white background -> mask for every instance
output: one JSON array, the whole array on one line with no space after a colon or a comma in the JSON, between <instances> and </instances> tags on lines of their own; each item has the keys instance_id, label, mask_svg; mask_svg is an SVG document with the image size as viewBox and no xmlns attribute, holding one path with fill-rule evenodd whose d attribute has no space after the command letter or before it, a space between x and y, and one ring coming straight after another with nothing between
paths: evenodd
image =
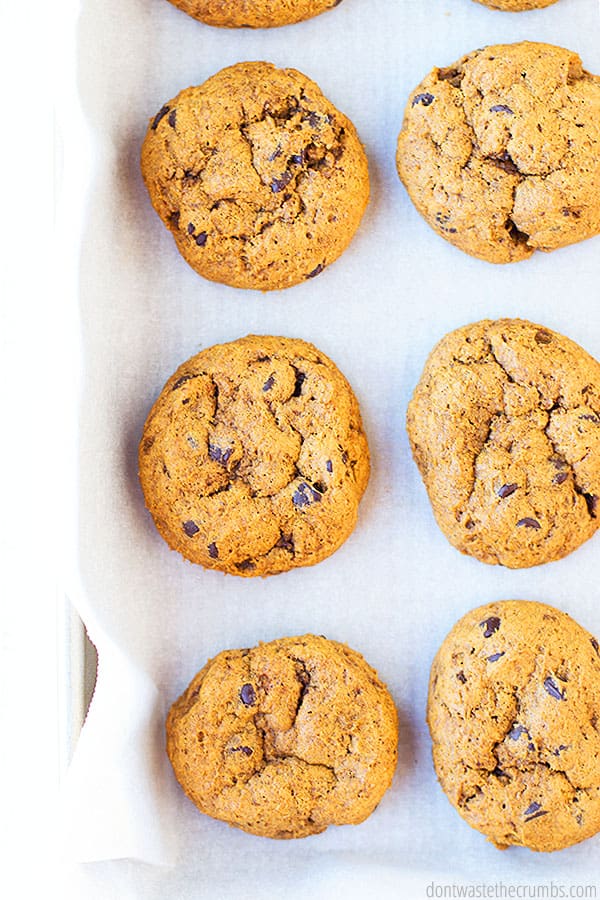
<instances>
[{"instance_id":1,"label":"white background","mask_svg":"<svg viewBox=\"0 0 600 900\"><path fill-rule=\"evenodd\" d=\"M55 793L64 756L60 741L62 663L57 652L57 613L62 607L62 536L71 529L75 423L72 403L77 370L75 249L83 226L76 216L62 224L58 243L52 240L53 187L58 187L59 214L64 170L69 184L85 184L88 147L70 142L68 121L59 115L61 136L54 169L53 98L59 96L59 109L64 111L75 88L68 23L76 3L63 2L61 10L3 5L2 13L3 55L3 230L1 355L3 398L0 469L3 473L1 671L0 711L2 726L2 847L7 866L3 873L12 897L45 896L60 876ZM367 520L376 523L377 503L385 499L385 439L394 435L427 346L448 329L464 323L454 314L468 290L472 316L526 314L573 337L600 358L597 295L583 305L581 292L569 290L599 272L589 244L497 271L468 261L434 235L416 216L395 180L390 153L406 93L434 63L447 64L472 47L450 20L447 31L430 37L378 32L388 62L397 56L398 86L390 81L385 92L372 97L360 76L379 64L377 59L360 57L360 34L339 35L333 27L343 8L302 27L312 35L318 22L336 42L348 38L348 66L355 64L356 82L331 72L326 59L309 67L309 47L290 61L320 81L325 93L353 118L370 153L376 198L355 246L326 276L334 294L348 299L351 315L363 315L368 332L368 304L378 304L391 329L401 329L403 347L416 347L399 355L390 391L369 407L378 471L367 507ZM590 68L600 72L598 34L583 28L577 14L585 0L562 0L555 8L520 19L474 7L468 16L481 24L481 37L489 42L491 15L498 41L537 36L538 21L556 22L554 41L579 50ZM360 344L316 333L308 292L302 288L276 301L293 309L295 332L317 341L359 387ZM426 499L406 458L406 446L394 449L403 476L410 480L411 501L431 543L438 597L454 586L444 583L444 568L454 565L454 554L427 519ZM569 596L568 579L557 588L552 566L519 576L507 573L505 594L527 588L530 598L552 600L576 615L581 597ZM180 87L213 72L200 54L193 74L183 56L174 60L172 72L151 73L144 102L157 107ZM461 559L463 584L442 615L445 627L483 591L482 602L495 590L496 573ZM560 565L578 592L595 590L595 552L591 545ZM198 343L174 332L163 355L154 360L154 389ZM382 244L405 261L393 294L376 288L383 271L371 263ZM185 40L195 26L166 5L149 0L148 7ZM176 287L196 292L197 283L160 235L161 251L177 273ZM249 299L238 334L261 326L265 298ZM235 314L229 310L223 324L201 334L202 343L235 337ZM121 865L121 895L144 883L144 868ZM357 621L350 642L375 648L368 657L377 665L377 637ZM84 873L85 897L103 896L103 873L97 868ZM289 62L275 33L265 43L274 62ZM463 838L465 827L436 794L433 801ZM84 896L83 882L71 875L61 895ZM285 333L287 310L271 308L270 323ZM459 10L468 0L432 1L431 8ZM100 46L97 64L127 72L127 61L103 60ZM367 359L364 385L379 383L379 374ZM386 655L387 675L399 695L404 690ZM249 58L262 47L260 35L247 35ZM354 294L354 275L367 269L370 280ZM389 436L380 429L387 410L397 418ZM423 22L423 4L407 1L416 21ZM373 105L382 131L369 132ZM381 874L380 889L394 891L395 882ZM393 509L385 507L385 525L394 528ZM223 64L243 56L235 44ZM355 537L367 549L369 536L364 530ZM215 45L226 47L225 34L215 33ZM194 648L187 646L186 668L190 667ZM432 263L435 258L443 268L443 280ZM424 68L421 60L424 50L432 57ZM242 310L242 299L236 298L230 307ZM412 698L403 694L403 706L410 707ZM180 674L181 688L192 672ZM159 236L161 225L152 222L153 233ZM346 0L349 10L362 0ZM381 14L386 4L372 0ZM569 11L559 20L558 8Z\"/></svg>"}]
</instances>

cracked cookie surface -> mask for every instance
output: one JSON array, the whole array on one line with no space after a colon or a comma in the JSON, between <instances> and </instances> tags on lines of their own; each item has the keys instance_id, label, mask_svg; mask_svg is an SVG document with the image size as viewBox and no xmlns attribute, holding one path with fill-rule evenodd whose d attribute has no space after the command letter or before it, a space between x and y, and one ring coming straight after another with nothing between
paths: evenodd
<instances>
[{"instance_id":1,"label":"cracked cookie surface","mask_svg":"<svg viewBox=\"0 0 600 900\"><path fill-rule=\"evenodd\" d=\"M454 547L485 562L516 568L537 565L566 556L594 534L600 523L600 364L570 339L525 320L506 319L474 323L446 335L431 353L408 408L407 427L413 453L429 495L437 523Z\"/></svg>"},{"instance_id":2,"label":"cracked cookie surface","mask_svg":"<svg viewBox=\"0 0 600 900\"><path fill-rule=\"evenodd\" d=\"M207 663L172 707L166 720L167 750L177 779L185 792L202 812L249 832L273 838L298 838L324 831L330 824L359 824L371 814L392 782L397 760L398 725L396 709L388 690L362 656L343 644L312 635L279 639L252 649L225 651Z\"/></svg>"},{"instance_id":3,"label":"cracked cookie surface","mask_svg":"<svg viewBox=\"0 0 600 900\"><path fill-rule=\"evenodd\" d=\"M146 503L164 540L191 562L241 576L268 575L319 562L339 548L355 527L359 502L369 478L369 452L356 399L349 384L334 363L312 345L297 339L267 336L249 336L227 344L210 347L184 363L167 382L146 421L139 451L139 472Z\"/></svg>"},{"instance_id":4,"label":"cracked cookie surface","mask_svg":"<svg viewBox=\"0 0 600 900\"><path fill-rule=\"evenodd\" d=\"M209 25L224 27L243 27L266 28L293 24L316 16L339 5L343 0L170 0L171 3L189 15Z\"/></svg>"},{"instance_id":5,"label":"cracked cookie surface","mask_svg":"<svg viewBox=\"0 0 600 900\"><path fill-rule=\"evenodd\" d=\"M357 229L369 199L369 176L365 153L352 123L325 98L316 84L294 69L279 69L265 62L243 62L220 71L201 86L188 88L164 105L150 123L142 148L142 172L153 206L174 237L180 253L198 273L211 280L246 289L272 290L285 288L317 276L346 249Z\"/></svg>"},{"instance_id":6,"label":"cracked cookie surface","mask_svg":"<svg viewBox=\"0 0 600 900\"><path fill-rule=\"evenodd\" d=\"M548 605L527 601L503 601L480 607L465 615L446 637L432 664L428 705L428 722L433 744L433 760L441 786L456 809L471 826L484 833L500 849L516 844L540 851L558 850L588 838L600 831L600 653L598 641L568 615Z\"/></svg>"},{"instance_id":7,"label":"cracked cookie surface","mask_svg":"<svg viewBox=\"0 0 600 900\"><path fill-rule=\"evenodd\" d=\"M600 234L600 78L584 71L578 55L548 44L525 42L517 44L491 46L466 56L448 68L435 68L410 96L397 146L397 170L416 208L437 233L468 254L493 263L519 262L537 250L550 251Z\"/></svg>"}]
</instances>

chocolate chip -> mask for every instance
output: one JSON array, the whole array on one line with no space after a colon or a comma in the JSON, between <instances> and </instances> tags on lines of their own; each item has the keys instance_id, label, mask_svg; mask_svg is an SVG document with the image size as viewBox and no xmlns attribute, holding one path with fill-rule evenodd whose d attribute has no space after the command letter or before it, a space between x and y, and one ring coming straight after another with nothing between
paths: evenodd
<instances>
[{"instance_id":1,"label":"chocolate chip","mask_svg":"<svg viewBox=\"0 0 600 900\"><path fill-rule=\"evenodd\" d=\"M512 115L514 114L512 109L506 105L502 104L498 104L490 108L490 112L504 112Z\"/></svg>"},{"instance_id":2,"label":"chocolate chip","mask_svg":"<svg viewBox=\"0 0 600 900\"><path fill-rule=\"evenodd\" d=\"M168 120L168 124L173 128L177 127L176 126L176 117L177 111L178 110L174 109L169 113Z\"/></svg>"},{"instance_id":3,"label":"chocolate chip","mask_svg":"<svg viewBox=\"0 0 600 900\"><path fill-rule=\"evenodd\" d=\"M256 694L253 685L249 683L245 683L242 687L240 691L240 698L245 706L254 706L256 702Z\"/></svg>"},{"instance_id":4,"label":"chocolate chip","mask_svg":"<svg viewBox=\"0 0 600 900\"><path fill-rule=\"evenodd\" d=\"M567 749L569 749L569 745L562 745L562 744L553 751L553 755L558 756L559 756L561 752Z\"/></svg>"},{"instance_id":5,"label":"chocolate chip","mask_svg":"<svg viewBox=\"0 0 600 900\"><path fill-rule=\"evenodd\" d=\"M311 128L317 128L320 123L320 117L316 112L310 111L302 117L302 121L308 121Z\"/></svg>"},{"instance_id":6,"label":"chocolate chip","mask_svg":"<svg viewBox=\"0 0 600 900\"><path fill-rule=\"evenodd\" d=\"M294 553L294 544L293 539L291 534L287 535L282 533L278 541L274 546L276 548L283 549L289 552Z\"/></svg>"},{"instance_id":7,"label":"chocolate chip","mask_svg":"<svg viewBox=\"0 0 600 900\"><path fill-rule=\"evenodd\" d=\"M292 396L296 398L300 396L302 392L302 387L307 375L294 367L296 374L294 390Z\"/></svg>"},{"instance_id":8,"label":"chocolate chip","mask_svg":"<svg viewBox=\"0 0 600 900\"><path fill-rule=\"evenodd\" d=\"M516 741L520 738L522 734L526 734L529 738L529 733L525 727L519 724L515 724L511 730L508 734L508 737L514 741Z\"/></svg>"},{"instance_id":9,"label":"chocolate chip","mask_svg":"<svg viewBox=\"0 0 600 900\"><path fill-rule=\"evenodd\" d=\"M579 419L582 420L592 421L595 424L600 424L600 419L597 415L593 414L584 414L579 416Z\"/></svg>"},{"instance_id":10,"label":"chocolate chip","mask_svg":"<svg viewBox=\"0 0 600 900\"><path fill-rule=\"evenodd\" d=\"M240 571L251 571L256 568L255 564L252 560L248 559L236 564L236 568Z\"/></svg>"},{"instance_id":11,"label":"chocolate chip","mask_svg":"<svg viewBox=\"0 0 600 900\"><path fill-rule=\"evenodd\" d=\"M292 179L292 173L288 172L284 172L279 178L273 180L270 185L272 193L279 193L285 189Z\"/></svg>"},{"instance_id":12,"label":"chocolate chip","mask_svg":"<svg viewBox=\"0 0 600 900\"><path fill-rule=\"evenodd\" d=\"M342 461L344 464L345 465L347 464L349 459L348 455L346 451L342 451L341 456Z\"/></svg>"},{"instance_id":13,"label":"chocolate chip","mask_svg":"<svg viewBox=\"0 0 600 900\"><path fill-rule=\"evenodd\" d=\"M208 450L209 458L222 464L226 465L233 452L233 448L228 448L224 450L215 445L209 443Z\"/></svg>"},{"instance_id":14,"label":"chocolate chip","mask_svg":"<svg viewBox=\"0 0 600 900\"><path fill-rule=\"evenodd\" d=\"M597 655L600 657L600 645L595 637L592 637L590 640L593 647Z\"/></svg>"},{"instance_id":15,"label":"chocolate chip","mask_svg":"<svg viewBox=\"0 0 600 900\"><path fill-rule=\"evenodd\" d=\"M304 151L301 151L301 153L290 156L288 161L288 165L303 165L304 161Z\"/></svg>"},{"instance_id":16,"label":"chocolate chip","mask_svg":"<svg viewBox=\"0 0 600 900\"><path fill-rule=\"evenodd\" d=\"M282 149L280 145L278 145L271 155L268 158L269 161L273 161L279 157L282 153Z\"/></svg>"},{"instance_id":17,"label":"chocolate chip","mask_svg":"<svg viewBox=\"0 0 600 900\"><path fill-rule=\"evenodd\" d=\"M497 616L492 616L487 619L479 623L480 627L484 627L484 632L483 634L484 638L488 638L492 636L500 627L501 621Z\"/></svg>"},{"instance_id":18,"label":"chocolate chip","mask_svg":"<svg viewBox=\"0 0 600 900\"><path fill-rule=\"evenodd\" d=\"M231 752L242 752L245 756L250 756L254 753L251 748L247 746L239 746L231 748Z\"/></svg>"},{"instance_id":19,"label":"chocolate chip","mask_svg":"<svg viewBox=\"0 0 600 900\"><path fill-rule=\"evenodd\" d=\"M598 500L598 496L588 493L583 493L583 496L586 502L588 509L588 513L592 518L596 518L596 511Z\"/></svg>"},{"instance_id":20,"label":"chocolate chip","mask_svg":"<svg viewBox=\"0 0 600 900\"><path fill-rule=\"evenodd\" d=\"M306 279L311 279L319 275L324 269L324 264L318 264L312 271L305 276Z\"/></svg>"},{"instance_id":21,"label":"chocolate chip","mask_svg":"<svg viewBox=\"0 0 600 900\"><path fill-rule=\"evenodd\" d=\"M205 245L207 241L207 233L204 231L199 233L195 237L195 243L199 246L201 247Z\"/></svg>"},{"instance_id":22,"label":"chocolate chip","mask_svg":"<svg viewBox=\"0 0 600 900\"><path fill-rule=\"evenodd\" d=\"M152 130L156 130L158 125L163 118L168 114L170 110L170 106L164 105L155 117L152 123L151 128Z\"/></svg>"},{"instance_id":23,"label":"chocolate chip","mask_svg":"<svg viewBox=\"0 0 600 900\"><path fill-rule=\"evenodd\" d=\"M271 375L264 384L263 387L263 392L266 392L271 390L274 384L275 380L273 375Z\"/></svg>"},{"instance_id":24,"label":"chocolate chip","mask_svg":"<svg viewBox=\"0 0 600 900\"><path fill-rule=\"evenodd\" d=\"M326 464L326 468L328 473L332 473L333 471L333 465L331 460L327 460Z\"/></svg>"},{"instance_id":25,"label":"chocolate chip","mask_svg":"<svg viewBox=\"0 0 600 900\"><path fill-rule=\"evenodd\" d=\"M216 543L213 542L208 545L208 551L210 558L214 559L218 558L219 555Z\"/></svg>"},{"instance_id":26,"label":"chocolate chip","mask_svg":"<svg viewBox=\"0 0 600 900\"><path fill-rule=\"evenodd\" d=\"M413 107L418 104L426 107L430 105L435 100L434 95L427 92L425 93L421 93L415 96L412 102L411 106Z\"/></svg>"},{"instance_id":27,"label":"chocolate chip","mask_svg":"<svg viewBox=\"0 0 600 900\"><path fill-rule=\"evenodd\" d=\"M495 662L499 660L501 657L505 655L505 651L501 651L493 654L491 656L487 657L487 661L491 662Z\"/></svg>"},{"instance_id":28,"label":"chocolate chip","mask_svg":"<svg viewBox=\"0 0 600 900\"><path fill-rule=\"evenodd\" d=\"M565 693L560 690L552 677L548 676L544 682L544 688L548 694L552 697L557 700L565 700L566 698Z\"/></svg>"},{"instance_id":29,"label":"chocolate chip","mask_svg":"<svg viewBox=\"0 0 600 900\"><path fill-rule=\"evenodd\" d=\"M322 498L321 493L309 485L305 482L301 482L297 489L293 495L292 500L293 504L298 508L309 506L314 502L320 502Z\"/></svg>"},{"instance_id":30,"label":"chocolate chip","mask_svg":"<svg viewBox=\"0 0 600 900\"><path fill-rule=\"evenodd\" d=\"M535 519L529 517L525 517L517 522L517 526L524 526L532 528L537 530L541 528L540 523Z\"/></svg>"},{"instance_id":31,"label":"chocolate chip","mask_svg":"<svg viewBox=\"0 0 600 900\"><path fill-rule=\"evenodd\" d=\"M498 764L490 773L492 776L497 777L499 778L507 775L507 773L503 770L501 768Z\"/></svg>"},{"instance_id":32,"label":"chocolate chip","mask_svg":"<svg viewBox=\"0 0 600 900\"><path fill-rule=\"evenodd\" d=\"M176 390L189 380L197 376L191 374L187 374L180 377L174 384L172 388L172 392Z\"/></svg>"},{"instance_id":33,"label":"chocolate chip","mask_svg":"<svg viewBox=\"0 0 600 900\"><path fill-rule=\"evenodd\" d=\"M524 817L526 817L526 823L534 819L547 814L547 811L542 810L541 803L533 802L523 814Z\"/></svg>"},{"instance_id":34,"label":"chocolate chip","mask_svg":"<svg viewBox=\"0 0 600 900\"><path fill-rule=\"evenodd\" d=\"M467 683L467 679L463 671L459 671L461 672L457 673L456 678L463 684Z\"/></svg>"},{"instance_id":35,"label":"chocolate chip","mask_svg":"<svg viewBox=\"0 0 600 900\"><path fill-rule=\"evenodd\" d=\"M518 484L514 483L509 484L504 484L497 492L499 497L503 499L513 494L518 488Z\"/></svg>"},{"instance_id":36,"label":"chocolate chip","mask_svg":"<svg viewBox=\"0 0 600 900\"><path fill-rule=\"evenodd\" d=\"M173 229L177 230L179 226L180 216L180 211L173 211L168 217L169 226Z\"/></svg>"},{"instance_id":37,"label":"chocolate chip","mask_svg":"<svg viewBox=\"0 0 600 900\"><path fill-rule=\"evenodd\" d=\"M187 520L189 521L184 522L182 526L184 531L188 537L192 537L199 532L199 529L195 522L191 520Z\"/></svg>"},{"instance_id":38,"label":"chocolate chip","mask_svg":"<svg viewBox=\"0 0 600 900\"><path fill-rule=\"evenodd\" d=\"M195 229L195 227L193 223L189 223L187 227L187 233L191 235L194 233Z\"/></svg>"},{"instance_id":39,"label":"chocolate chip","mask_svg":"<svg viewBox=\"0 0 600 900\"><path fill-rule=\"evenodd\" d=\"M552 336L547 331L543 330L538 330L535 335L535 340L538 344L542 344L546 345L552 343Z\"/></svg>"},{"instance_id":40,"label":"chocolate chip","mask_svg":"<svg viewBox=\"0 0 600 900\"><path fill-rule=\"evenodd\" d=\"M569 472L560 472L553 478L553 483L558 485L563 484L567 480L569 476Z\"/></svg>"}]
</instances>

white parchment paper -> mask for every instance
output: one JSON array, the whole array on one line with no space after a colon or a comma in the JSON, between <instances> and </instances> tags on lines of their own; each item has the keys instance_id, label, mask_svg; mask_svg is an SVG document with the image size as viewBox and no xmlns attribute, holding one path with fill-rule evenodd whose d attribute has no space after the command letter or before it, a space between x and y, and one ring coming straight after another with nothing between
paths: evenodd
<instances>
[{"instance_id":1,"label":"white parchment paper","mask_svg":"<svg viewBox=\"0 0 600 900\"><path fill-rule=\"evenodd\" d=\"M267 31L213 29L195 22L163 0L83 0L78 25L78 101L91 133L94 167L85 202L79 266L82 383L79 410L78 526L68 579L70 594L85 620L100 655L98 687L69 778L65 807L71 853L76 860L126 860L89 866L79 872L89 897L110 883L112 895L152 898L304 896L424 896L430 882L594 882L599 873L600 837L549 857L517 848L501 854L459 819L435 781L424 719L429 665L439 644L456 619L476 604L503 598L537 599L555 604L600 634L599 536L562 561L527 571L510 571L481 564L454 551L436 527L403 431L406 406L428 352L445 332L481 317L522 316L565 333L600 359L600 238L512 266L496 267L470 258L436 236L415 211L395 173L395 143L408 93L434 65L446 65L477 46L526 39L556 43L578 51L589 71L600 72L600 20L596 0L562 0L545 10L516 15L496 12L467 0L345 0L336 10L303 24ZM181 362L202 348L252 332L288 335L311 340L340 365L359 397L372 453L372 477L354 534L334 556L317 566L262 580L228 578L186 563L162 542L146 512L137 479L136 451L144 419L166 379ZM341 259L318 278L284 292L261 295L206 282L187 267L150 205L139 172L139 151L148 118L183 87L200 83L220 68L243 59L263 59L302 70L354 121L371 161L372 201L356 239ZM400 761L394 785L368 822L299 841L275 842L250 836L199 814L178 788L163 752L164 711L208 658L221 650L311 630L348 643L376 667L394 695L401 717Z\"/></svg>"}]
</instances>

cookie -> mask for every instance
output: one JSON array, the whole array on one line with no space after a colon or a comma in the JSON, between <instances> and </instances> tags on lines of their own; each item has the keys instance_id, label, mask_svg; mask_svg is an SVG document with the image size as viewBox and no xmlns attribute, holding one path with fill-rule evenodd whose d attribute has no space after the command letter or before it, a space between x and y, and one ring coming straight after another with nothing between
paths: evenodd
<instances>
[{"instance_id":1,"label":"cookie","mask_svg":"<svg viewBox=\"0 0 600 900\"><path fill-rule=\"evenodd\" d=\"M557 2L557 0L476 0L476 1L493 9L512 12L517 12L535 9L544 8Z\"/></svg>"},{"instance_id":2,"label":"cookie","mask_svg":"<svg viewBox=\"0 0 600 900\"><path fill-rule=\"evenodd\" d=\"M324 831L329 825L358 824L371 814L391 784L397 760L398 729L396 708L384 684L359 653L340 643L311 635L278 639L251 649L224 651L207 663L171 708L166 722L167 750L176 777L186 794L202 812L256 835L274 838L299 838Z\"/></svg>"},{"instance_id":3,"label":"cookie","mask_svg":"<svg viewBox=\"0 0 600 900\"><path fill-rule=\"evenodd\" d=\"M297 339L265 336L252 336L209 348L184 363L167 382L145 424L139 452L139 474L147 506L163 539L189 561L240 576L268 575L319 562L334 552L348 537L356 524L358 505L369 478L369 452L356 399L348 383L334 363L312 345Z\"/></svg>"},{"instance_id":4,"label":"cookie","mask_svg":"<svg viewBox=\"0 0 600 900\"><path fill-rule=\"evenodd\" d=\"M358 227L369 198L369 179L365 153L352 123L325 98L316 84L294 69L278 69L266 62L243 62L220 71L201 86L188 88L164 105L150 123L142 148L142 172L153 206L172 234L183 257L203 277L232 286L265 291L282 289L316 277L346 249Z\"/></svg>"},{"instance_id":5,"label":"cookie","mask_svg":"<svg viewBox=\"0 0 600 900\"><path fill-rule=\"evenodd\" d=\"M600 78L584 71L579 56L567 50L546 44L525 42L494 46L472 52L450 67L434 69L410 96L397 146L397 170L416 208L437 233L468 254L493 263L509 263L527 259L535 250L550 251L600 234Z\"/></svg>"},{"instance_id":6,"label":"cookie","mask_svg":"<svg viewBox=\"0 0 600 900\"><path fill-rule=\"evenodd\" d=\"M234 28L240 27L265 28L293 24L313 17L340 4L343 0L170 0L171 3L189 15L209 25Z\"/></svg>"},{"instance_id":7,"label":"cookie","mask_svg":"<svg viewBox=\"0 0 600 900\"><path fill-rule=\"evenodd\" d=\"M433 745L433 760L440 784L453 805L470 826L484 833L497 847L524 846L537 851L555 851L585 840L600 831L600 653L598 641L568 615L540 602L504 601L483 606L470 612L456 624L437 652L431 671L427 717Z\"/></svg>"},{"instance_id":8,"label":"cookie","mask_svg":"<svg viewBox=\"0 0 600 900\"><path fill-rule=\"evenodd\" d=\"M446 335L432 351L408 408L407 427L414 457L425 483L438 525L455 548L484 562L516 568L533 566L566 556L594 534L600 523L600 364L571 340L544 327L514 318L474 323Z\"/></svg>"}]
</instances>

